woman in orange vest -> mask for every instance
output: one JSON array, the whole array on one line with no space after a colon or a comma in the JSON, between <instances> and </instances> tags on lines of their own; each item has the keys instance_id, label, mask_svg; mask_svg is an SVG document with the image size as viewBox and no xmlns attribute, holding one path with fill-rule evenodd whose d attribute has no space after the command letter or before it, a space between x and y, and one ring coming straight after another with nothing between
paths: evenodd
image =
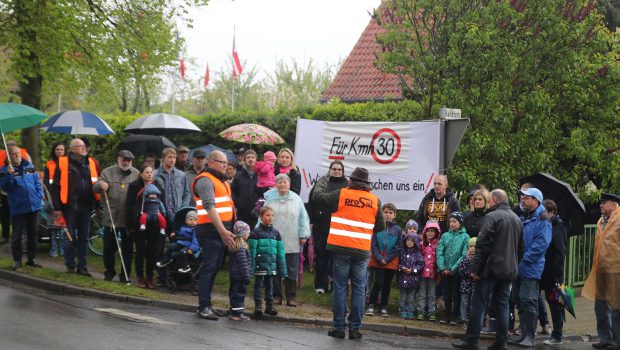
<instances>
[{"instance_id":1,"label":"woman in orange vest","mask_svg":"<svg viewBox=\"0 0 620 350\"><path fill-rule=\"evenodd\" d=\"M371 246L372 254L369 262L369 266L374 268L375 274L374 284L371 291L368 306L367 315L373 316L375 307L381 310L381 316L388 317L387 306L391 289L392 280L398 267L398 257L401 250L402 230L394 221L396 214L396 206L391 203L387 203L382 206L383 215L386 221L386 225L385 230L378 232L372 236ZM381 294L379 301L379 292Z\"/></svg>"},{"instance_id":2,"label":"woman in orange vest","mask_svg":"<svg viewBox=\"0 0 620 350\"><path fill-rule=\"evenodd\" d=\"M51 148L50 157L45 166L43 177L43 186L49 189L53 183L54 174L58 166L58 161L59 157L65 156L65 145L61 142L55 142ZM61 229L49 229L48 231L50 239L51 248L50 249L49 255L53 257L64 255L64 245L65 235ZM46 200L51 200L51 197Z\"/></svg>"}]
</instances>

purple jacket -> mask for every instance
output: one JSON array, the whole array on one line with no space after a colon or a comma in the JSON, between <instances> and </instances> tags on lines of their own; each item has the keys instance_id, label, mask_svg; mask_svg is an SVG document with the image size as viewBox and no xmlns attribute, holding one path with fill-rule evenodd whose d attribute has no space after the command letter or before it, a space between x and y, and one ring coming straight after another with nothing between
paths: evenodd
<instances>
[{"instance_id":1,"label":"purple jacket","mask_svg":"<svg viewBox=\"0 0 620 350\"><path fill-rule=\"evenodd\" d=\"M415 233L407 233L403 242L403 247L400 254L398 269L398 287L406 289L412 288L416 289L419 288L420 282L420 276L425 264L424 263L424 259L422 254L418 249L421 245L421 238ZM406 240L411 237L414 239L415 245L411 249L406 247ZM406 268L414 270L416 272L407 273L403 272L401 268Z\"/></svg>"}]
</instances>

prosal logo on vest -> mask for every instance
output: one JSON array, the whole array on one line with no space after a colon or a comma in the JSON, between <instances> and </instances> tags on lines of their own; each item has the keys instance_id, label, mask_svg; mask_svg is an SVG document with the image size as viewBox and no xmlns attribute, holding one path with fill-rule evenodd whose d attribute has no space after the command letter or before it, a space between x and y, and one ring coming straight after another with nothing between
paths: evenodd
<instances>
[{"instance_id":1,"label":"prosal logo on vest","mask_svg":"<svg viewBox=\"0 0 620 350\"><path fill-rule=\"evenodd\" d=\"M345 199L345 206L348 206L360 208L369 207L367 208L372 208L372 201L367 198L361 197L358 199L353 199L349 198Z\"/></svg>"}]
</instances>

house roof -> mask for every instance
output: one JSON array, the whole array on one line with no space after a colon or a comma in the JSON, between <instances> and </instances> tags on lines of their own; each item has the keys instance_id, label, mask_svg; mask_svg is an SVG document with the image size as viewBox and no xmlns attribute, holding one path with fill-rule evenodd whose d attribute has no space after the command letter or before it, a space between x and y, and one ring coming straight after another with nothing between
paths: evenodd
<instances>
[{"instance_id":1,"label":"house roof","mask_svg":"<svg viewBox=\"0 0 620 350\"><path fill-rule=\"evenodd\" d=\"M374 19L372 18L345 61L337 73L335 78L330 85L321 98L321 102L326 102L333 98L338 98L343 102L353 102L382 101L386 99L395 100L403 100L403 95L399 79L396 75L384 73L377 69L373 63L376 58L376 53L380 51L381 47L376 41L376 35L384 31Z\"/></svg>"}]
</instances>

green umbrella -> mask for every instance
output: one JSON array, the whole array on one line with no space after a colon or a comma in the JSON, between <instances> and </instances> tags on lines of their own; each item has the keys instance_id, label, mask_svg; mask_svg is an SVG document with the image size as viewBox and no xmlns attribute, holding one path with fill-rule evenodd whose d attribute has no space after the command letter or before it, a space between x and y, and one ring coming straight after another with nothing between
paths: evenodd
<instances>
[{"instance_id":1,"label":"green umbrella","mask_svg":"<svg viewBox=\"0 0 620 350\"><path fill-rule=\"evenodd\" d=\"M22 104L14 103L0 103L0 133L1 133L5 149L7 149L4 133L10 132L34 126L38 124L48 116L37 109ZM10 162L10 157L7 156L7 160Z\"/></svg>"}]
</instances>

